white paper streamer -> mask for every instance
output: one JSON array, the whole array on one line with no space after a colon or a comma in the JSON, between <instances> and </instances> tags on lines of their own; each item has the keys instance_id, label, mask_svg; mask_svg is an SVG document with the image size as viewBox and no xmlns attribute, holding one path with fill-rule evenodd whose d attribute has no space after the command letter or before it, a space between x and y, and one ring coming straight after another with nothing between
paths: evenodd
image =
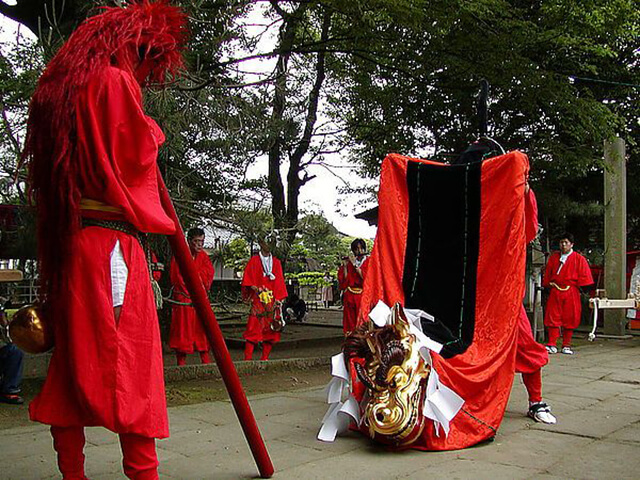
<instances>
[{"instance_id":1,"label":"white paper streamer","mask_svg":"<svg viewBox=\"0 0 640 480\"><path fill-rule=\"evenodd\" d=\"M339 353L341 354L334 355L331 360L332 368L331 374L335 377L341 378L348 381L349 379L349 374L344 358L344 353Z\"/></svg>"},{"instance_id":2,"label":"white paper streamer","mask_svg":"<svg viewBox=\"0 0 640 480\"><path fill-rule=\"evenodd\" d=\"M382 327L390 323L391 319L391 310L381 299L377 304L370 312L369 317L377 327Z\"/></svg>"},{"instance_id":3,"label":"white paper streamer","mask_svg":"<svg viewBox=\"0 0 640 480\"><path fill-rule=\"evenodd\" d=\"M438 374L432 365L432 361L428 350L423 348L419 351L423 357L432 367L427 383L423 408L423 415L434 422L436 436L439 436L439 428L441 425L447 437L450 429L449 423L459 411L464 403L464 400L452 390L440 382Z\"/></svg>"}]
</instances>

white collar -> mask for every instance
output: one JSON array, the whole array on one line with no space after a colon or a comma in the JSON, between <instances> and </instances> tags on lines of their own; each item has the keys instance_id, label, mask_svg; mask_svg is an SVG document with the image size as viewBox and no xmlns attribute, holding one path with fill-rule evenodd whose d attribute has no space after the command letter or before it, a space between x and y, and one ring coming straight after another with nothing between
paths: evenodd
<instances>
[{"instance_id":1,"label":"white collar","mask_svg":"<svg viewBox=\"0 0 640 480\"><path fill-rule=\"evenodd\" d=\"M273 269L273 258L272 254L264 256L260 250L259 254L263 270L263 274L271 280L275 280L275 276L272 271Z\"/></svg>"},{"instance_id":2,"label":"white collar","mask_svg":"<svg viewBox=\"0 0 640 480\"><path fill-rule=\"evenodd\" d=\"M572 248L569 252L560 255L560 262L564 263L569 256L573 253L573 249Z\"/></svg>"},{"instance_id":3,"label":"white collar","mask_svg":"<svg viewBox=\"0 0 640 480\"><path fill-rule=\"evenodd\" d=\"M354 265L359 269L368 257L367 255L363 255L361 259L358 259L357 256L354 260Z\"/></svg>"}]
</instances>

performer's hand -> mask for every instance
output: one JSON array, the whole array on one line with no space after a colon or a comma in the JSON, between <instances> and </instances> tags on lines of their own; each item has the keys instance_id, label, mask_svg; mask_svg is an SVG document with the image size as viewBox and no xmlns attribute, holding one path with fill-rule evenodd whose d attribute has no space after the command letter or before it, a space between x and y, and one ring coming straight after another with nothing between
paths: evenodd
<instances>
[{"instance_id":1,"label":"performer's hand","mask_svg":"<svg viewBox=\"0 0 640 480\"><path fill-rule=\"evenodd\" d=\"M350 253L348 258L352 265L353 264L355 267L356 258L354 254L352 253Z\"/></svg>"},{"instance_id":2,"label":"performer's hand","mask_svg":"<svg viewBox=\"0 0 640 480\"><path fill-rule=\"evenodd\" d=\"M348 256L344 256L343 258L342 256L342 266L347 267L349 263L349 258Z\"/></svg>"},{"instance_id":3,"label":"performer's hand","mask_svg":"<svg viewBox=\"0 0 640 480\"><path fill-rule=\"evenodd\" d=\"M525 186L525 194L528 194L530 190L530 186L528 181L526 181Z\"/></svg>"}]
</instances>

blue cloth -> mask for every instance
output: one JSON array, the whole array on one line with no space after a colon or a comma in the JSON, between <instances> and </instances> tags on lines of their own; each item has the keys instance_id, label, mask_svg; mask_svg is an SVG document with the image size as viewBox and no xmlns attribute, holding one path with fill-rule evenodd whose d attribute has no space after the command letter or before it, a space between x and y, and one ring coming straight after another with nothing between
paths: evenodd
<instances>
[{"instance_id":1,"label":"blue cloth","mask_svg":"<svg viewBox=\"0 0 640 480\"><path fill-rule=\"evenodd\" d=\"M20 387L22 378L23 360L24 353L14 345L10 344L0 348L0 394L16 394L20 392Z\"/></svg>"}]
</instances>

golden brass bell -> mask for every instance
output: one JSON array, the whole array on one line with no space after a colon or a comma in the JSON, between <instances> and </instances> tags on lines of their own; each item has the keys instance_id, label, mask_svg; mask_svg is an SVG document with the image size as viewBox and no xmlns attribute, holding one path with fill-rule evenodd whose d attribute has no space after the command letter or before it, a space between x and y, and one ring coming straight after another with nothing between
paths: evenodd
<instances>
[{"instance_id":1,"label":"golden brass bell","mask_svg":"<svg viewBox=\"0 0 640 480\"><path fill-rule=\"evenodd\" d=\"M17 347L26 352L33 354L44 353L52 349L54 344L53 333L50 325L43 321L41 309L33 305L29 305L19 309L14 315L9 325L9 335L12 341Z\"/></svg>"}]
</instances>

